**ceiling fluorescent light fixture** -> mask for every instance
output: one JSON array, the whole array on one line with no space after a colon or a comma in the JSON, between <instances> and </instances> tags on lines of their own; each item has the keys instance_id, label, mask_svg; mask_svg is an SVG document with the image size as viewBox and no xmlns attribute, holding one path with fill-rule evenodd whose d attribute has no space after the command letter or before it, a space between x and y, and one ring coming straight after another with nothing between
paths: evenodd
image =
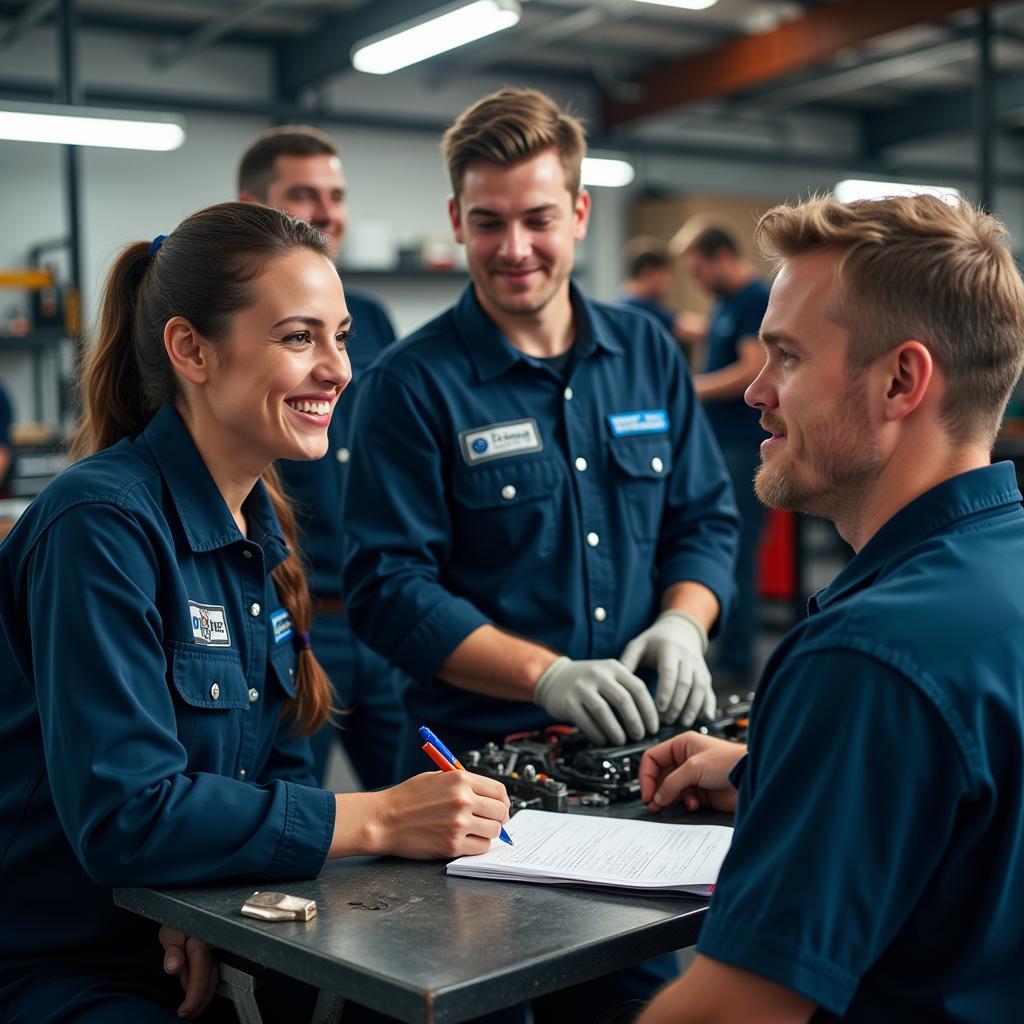
<instances>
[{"instance_id":1,"label":"ceiling fluorescent light fixture","mask_svg":"<svg viewBox=\"0 0 1024 1024\"><path fill-rule=\"evenodd\" d=\"M472 42L515 25L520 19L521 9L517 0L478 0L468 3L462 0L423 17L356 43L352 51L351 62L358 71L373 74L387 74Z\"/></svg>"},{"instance_id":2,"label":"ceiling fluorescent light fixture","mask_svg":"<svg viewBox=\"0 0 1024 1024\"><path fill-rule=\"evenodd\" d=\"M619 158L584 157L582 162L581 177L581 184L585 187L623 187L628 185L635 179L635 172L633 167L627 160Z\"/></svg>"},{"instance_id":3,"label":"ceiling fluorescent light fixture","mask_svg":"<svg viewBox=\"0 0 1024 1024\"><path fill-rule=\"evenodd\" d=\"M715 4L718 0L636 0L640 2L661 6L671 7L679 9L696 10L703 10L709 8Z\"/></svg>"},{"instance_id":4,"label":"ceiling fluorescent light fixture","mask_svg":"<svg viewBox=\"0 0 1024 1024\"><path fill-rule=\"evenodd\" d=\"M159 113L140 116L138 112L70 105L0 102L0 140L35 142L139 150L168 151L178 148L185 139L184 120L176 115Z\"/></svg>"},{"instance_id":5,"label":"ceiling fluorescent light fixture","mask_svg":"<svg viewBox=\"0 0 1024 1024\"><path fill-rule=\"evenodd\" d=\"M854 179L846 179L837 183L833 190L833 194L836 200L844 203L859 200L872 200L890 197L919 195L923 194L936 196L951 206L959 205L962 198L961 193L952 187L917 184Z\"/></svg>"}]
</instances>

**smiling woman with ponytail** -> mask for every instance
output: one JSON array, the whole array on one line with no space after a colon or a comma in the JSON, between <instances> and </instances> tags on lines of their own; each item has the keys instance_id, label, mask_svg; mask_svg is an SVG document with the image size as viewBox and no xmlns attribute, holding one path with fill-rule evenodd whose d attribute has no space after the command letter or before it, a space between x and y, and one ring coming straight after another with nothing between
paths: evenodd
<instances>
[{"instance_id":1,"label":"smiling woman with ponytail","mask_svg":"<svg viewBox=\"0 0 1024 1024\"><path fill-rule=\"evenodd\" d=\"M81 378L83 416L70 444L73 464L36 499L0 549L0 772L0 901L17 928L0 929L0 1004L11 1021L168 1022L203 1012L217 984L210 948L164 929L162 956L155 927L113 908L110 887L183 885L247 876L262 884L316 875L327 857L367 853L438 857L483 851L507 818L508 801L500 784L465 773L425 773L388 790L337 795L315 787L307 736L331 716L331 687L309 644L310 599L295 542L295 519L273 469L274 460L322 458L335 401L352 376L345 346L352 322L323 235L303 222L255 204L227 203L195 213L165 237L128 245L109 272L98 333ZM181 975L182 994L162 971Z\"/></svg>"}]
</instances>

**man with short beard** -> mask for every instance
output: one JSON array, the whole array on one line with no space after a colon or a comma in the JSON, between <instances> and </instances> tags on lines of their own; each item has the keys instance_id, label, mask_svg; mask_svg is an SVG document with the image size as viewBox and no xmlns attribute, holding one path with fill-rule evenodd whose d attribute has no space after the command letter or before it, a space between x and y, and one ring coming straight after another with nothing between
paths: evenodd
<instances>
[{"instance_id":1,"label":"man with short beard","mask_svg":"<svg viewBox=\"0 0 1024 1024\"><path fill-rule=\"evenodd\" d=\"M810 599L809 616L786 636L765 669L752 710L748 749L690 732L652 748L641 763L642 798L656 811L673 802L736 811L736 830L690 970L649 1004L641 1024L742 1021L1005 1021L1019 1015L1020 908L1024 901L1024 512L1011 463L990 464L990 453L1007 400L1024 362L1024 289L999 221L970 207L920 196L843 204L827 198L769 211L758 226L759 245L781 265L760 334L768 360L745 394L767 430L755 487L763 502L832 519L856 555L830 585Z\"/></svg>"}]
</instances>

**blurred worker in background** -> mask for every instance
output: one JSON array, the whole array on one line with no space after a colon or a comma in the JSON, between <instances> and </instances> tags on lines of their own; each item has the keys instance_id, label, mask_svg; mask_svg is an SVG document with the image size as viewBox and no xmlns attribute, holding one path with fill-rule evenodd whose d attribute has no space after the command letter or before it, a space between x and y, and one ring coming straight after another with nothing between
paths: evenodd
<instances>
[{"instance_id":1,"label":"blurred worker in background","mask_svg":"<svg viewBox=\"0 0 1024 1024\"><path fill-rule=\"evenodd\" d=\"M705 351L703 370L693 376L694 387L718 441L732 482L742 522L739 550L736 565L737 597L712 653L712 667L719 690L743 691L755 683L755 641L757 613L757 553L764 512L753 491L753 477L759 462L759 446L764 435L758 424L758 413L747 406L742 396L765 362L758 335L768 301L769 289L741 254L735 238L723 228L698 220L686 224L670 243L688 275L714 300L702 334L694 333L692 317L677 319L677 334L690 342L703 341Z\"/></svg>"},{"instance_id":2,"label":"blurred worker in background","mask_svg":"<svg viewBox=\"0 0 1024 1024\"><path fill-rule=\"evenodd\" d=\"M328 724L313 740L315 773L324 780L332 738L338 735L365 788L374 789L394 782L394 757L401 714L388 662L362 643L350 631L340 590L345 540L342 505L353 458L359 458L359 442L352 437L350 419L360 374L383 348L396 338L387 312L375 298L345 286L346 301L353 318L352 337L348 344L353 381L339 399L330 425L328 453L315 462L282 461L278 467L287 491L296 503L303 552L309 564L309 581L314 608L312 640L317 656L333 682L340 706L349 711L336 728ZM238 171L238 198L273 207L314 225L328 237L332 258L337 259L347 226L346 185L338 146L327 134L309 126L280 126L260 134L242 156Z\"/></svg>"},{"instance_id":3,"label":"blurred worker in background","mask_svg":"<svg viewBox=\"0 0 1024 1024\"><path fill-rule=\"evenodd\" d=\"M652 236L640 235L630 239L625 247L626 277L618 302L640 309L655 317L676 340L684 340L681 324L677 323L678 314L669 304L675 278L675 261L666 243Z\"/></svg>"}]
</instances>

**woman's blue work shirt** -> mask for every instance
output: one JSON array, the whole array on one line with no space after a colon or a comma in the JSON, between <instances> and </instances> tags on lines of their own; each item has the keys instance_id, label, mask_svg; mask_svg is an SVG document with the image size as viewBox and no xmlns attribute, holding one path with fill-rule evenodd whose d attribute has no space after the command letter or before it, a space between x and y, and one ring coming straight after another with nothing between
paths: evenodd
<instances>
[{"instance_id":1,"label":"woman's blue work shirt","mask_svg":"<svg viewBox=\"0 0 1024 1024\"><path fill-rule=\"evenodd\" d=\"M110 956L154 941L152 927L113 907L111 886L191 884L234 876L252 876L262 881L315 876L325 861L334 827L334 795L314 787L308 742L296 737L282 708L295 691L294 629L269 575L288 552L263 484L257 484L244 505L251 538L243 538L177 411L165 406L137 438L127 439L67 469L32 503L0 550L0 774L0 905L14 926L0 930L0 971L30 964Z\"/></svg>"}]
</instances>

